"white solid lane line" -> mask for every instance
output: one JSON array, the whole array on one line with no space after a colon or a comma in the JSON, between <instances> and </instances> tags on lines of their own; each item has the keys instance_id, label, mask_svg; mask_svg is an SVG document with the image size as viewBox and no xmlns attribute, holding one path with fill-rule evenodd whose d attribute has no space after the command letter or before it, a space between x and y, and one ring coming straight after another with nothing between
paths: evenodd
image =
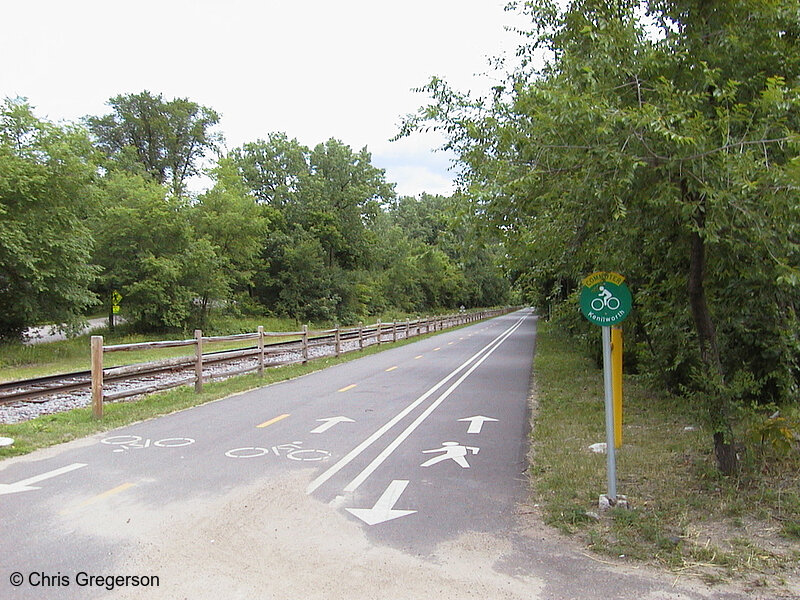
<instances>
[{"instance_id":1,"label":"white solid lane line","mask_svg":"<svg viewBox=\"0 0 800 600\"><path fill-rule=\"evenodd\" d=\"M472 373L511 335L519 328L524 318L514 325L511 329L504 333L494 346L487 352L465 373L455 382L436 400L410 425L396 438L352 481L344 488L344 492L353 492L389 457L416 428L426 420L441 403L455 391L466 378Z\"/></svg>"},{"instance_id":2,"label":"white solid lane line","mask_svg":"<svg viewBox=\"0 0 800 600\"><path fill-rule=\"evenodd\" d=\"M515 329L527 316L526 314L514 325L509 328L450 373L375 432L336 463L312 481L307 488L307 493L311 494L332 477L351 462L384 434L445 384L491 348L496 342L510 331Z\"/></svg>"}]
</instances>

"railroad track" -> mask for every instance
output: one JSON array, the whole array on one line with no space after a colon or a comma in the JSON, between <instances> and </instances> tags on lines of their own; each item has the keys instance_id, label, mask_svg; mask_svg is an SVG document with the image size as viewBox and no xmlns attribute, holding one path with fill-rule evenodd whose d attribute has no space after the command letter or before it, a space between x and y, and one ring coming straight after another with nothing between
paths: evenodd
<instances>
[{"instance_id":1,"label":"railroad track","mask_svg":"<svg viewBox=\"0 0 800 600\"><path fill-rule=\"evenodd\" d=\"M8 404L16 402L35 403L46 402L49 396L89 390L91 385L91 372L88 370L0 383L0 404ZM195 363L195 356L187 356L184 361L177 361L169 365L155 365L151 368L137 371L137 379L147 379L160 375L191 369ZM212 352L203 354L203 364L212 365L241 360L241 354L258 350L257 345L248 347ZM284 350L288 352L298 352L302 345L301 340L287 342L275 342L264 345L272 352ZM114 374L114 368L105 369L104 381L108 383L131 379L130 374ZM330 334L311 337L309 342L319 346L333 341L335 336ZM358 338L358 333L346 332L340 336L340 342L351 341ZM231 359L225 355L236 354Z\"/></svg>"},{"instance_id":2,"label":"railroad track","mask_svg":"<svg viewBox=\"0 0 800 600\"><path fill-rule=\"evenodd\" d=\"M208 381L227 378L257 370L347 353L374 344L386 343L484 319L513 309L507 308L493 311L435 317L400 323L396 322L314 332L270 333L265 335L282 338L298 336L291 340L281 339L255 346L203 353L200 361L194 354L152 362L103 368L100 387L102 402L115 402L179 386ZM16 423L44 415L86 406L92 399L92 375L89 370L0 383L0 423ZM102 347L101 352L132 350L141 347L161 348L198 345L193 340L167 341ZM201 339L214 343L259 339L257 334L239 334Z\"/></svg>"}]
</instances>

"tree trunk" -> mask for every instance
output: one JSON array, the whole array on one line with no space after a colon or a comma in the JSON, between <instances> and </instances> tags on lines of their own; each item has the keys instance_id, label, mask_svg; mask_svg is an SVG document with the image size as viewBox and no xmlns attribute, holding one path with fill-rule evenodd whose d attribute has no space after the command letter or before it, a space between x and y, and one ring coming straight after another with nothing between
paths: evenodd
<instances>
[{"instance_id":1,"label":"tree trunk","mask_svg":"<svg viewBox=\"0 0 800 600\"><path fill-rule=\"evenodd\" d=\"M208 295L204 295L201 300L200 325L200 329L205 329L206 322L206 318L208 313L208 307L209 299Z\"/></svg>"},{"instance_id":2,"label":"tree trunk","mask_svg":"<svg viewBox=\"0 0 800 600\"><path fill-rule=\"evenodd\" d=\"M690 261L688 283L688 293L691 312L698 338L702 360L713 380L724 383L724 377L714 324L709 310L704 286L706 262L706 254L705 241L701 233L705 226L705 212L704 199L689 192L685 180L680 185L684 199L698 205L694 218L696 230L691 233ZM738 471L738 456L732 438L730 418L726 398L722 397L723 390L711 390L718 397L711 399L709 408L712 420L718 423L713 435L714 450L719 470L726 475L731 475Z\"/></svg>"},{"instance_id":3,"label":"tree trunk","mask_svg":"<svg viewBox=\"0 0 800 600\"><path fill-rule=\"evenodd\" d=\"M730 476L736 474L739 469L739 458L735 444L728 440L723 432L716 432L713 434L714 450L718 468L723 475Z\"/></svg>"},{"instance_id":4,"label":"tree trunk","mask_svg":"<svg viewBox=\"0 0 800 600\"><path fill-rule=\"evenodd\" d=\"M688 284L688 292L691 311L695 326L703 362L716 373L722 375L721 362L716 337L716 333L707 303L704 285L705 267L705 243L699 232L692 232L691 239L690 262ZM705 216L701 214L697 217L698 225L702 227Z\"/></svg>"}]
</instances>

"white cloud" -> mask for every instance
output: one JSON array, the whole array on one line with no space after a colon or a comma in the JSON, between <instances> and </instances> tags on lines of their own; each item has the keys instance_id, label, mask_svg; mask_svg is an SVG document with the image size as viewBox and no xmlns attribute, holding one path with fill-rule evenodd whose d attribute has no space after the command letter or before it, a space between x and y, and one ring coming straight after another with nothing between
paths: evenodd
<instances>
[{"instance_id":1,"label":"white cloud","mask_svg":"<svg viewBox=\"0 0 800 600\"><path fill-rule=\"evenodd\" d=\"M428 143L393 151L388 141L396 132L401 118L428 100L410 89L425 84L433 74L443 76L459 90L491 85L478 82L473 74L488 70L488 58L515 44L515 36L502 30L513 18L502 10L505 0L406 0L402 3L377 0L302 0L140 0L133 2L98 0L30 0L10 3L3 7L5 27L0 42L0 53L7 58L0 69L0 96L26 95L41 115L54 120L75 120L85 115L107 113L106 101L114 95L148 90L171 97L187 97L222 113L221 127L231 148L281 130L310 147L334 136L358 150L366 144L375 157L386 157L387 177L406 193L415 195L451 177Z\"/></svg>"},{"instance_id":2,"label":"white cloud","mask_svg":"<svg viewBox=\"0 0 800 600\"><path fill-rule=\"evenodd\" d=\"M442 195L446 196L452 194L454 190L452 180L448 174L433 169L423 163L419 163L395 167L392 171L395 180L399 182L396 188L397 196L413 196L417 197L423 192L434 195Z\"/></svg>"}]
</instances>

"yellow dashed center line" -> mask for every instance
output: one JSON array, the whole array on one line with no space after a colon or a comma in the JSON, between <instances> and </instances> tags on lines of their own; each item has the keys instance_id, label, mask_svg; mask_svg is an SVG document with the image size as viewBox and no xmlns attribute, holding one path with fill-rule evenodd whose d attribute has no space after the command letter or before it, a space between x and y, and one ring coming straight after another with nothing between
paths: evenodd
<instances>
[{"instance_id":1,"label":"yellow dashed center line","mask_svg":"<svg viewBox=\"0 0 800 600\"><path fill-rule=\"evenodd\" d=\"M257 428L265 428L290 416L290 414L284 414L257 425Z\"/></svg>"},{"instance_id":2,"label":"yellow dashed center line","mask_svg":"<svg viewBox=\"0 0 800 600\"><path fill-rule=\"evenodd\" d=\"M115 495L135 485L135 483L127 482L90 498L71 508L60 511L60 514L64 515L84 507L88 506L108 497Z\"/></svg>"},{"instance_id":3,"label":"yellow dashed center line","mask_svg":"<svg viewBox=\"0 0 800 600\"><path fill-rule=\"evenodd\" d=\"M435 351L439 351L442 349L439 347L433 349L434 353Z\"/></svg>"},{"instance_id":4,"label":"yellow dashed center line","mask_svg":"<svg viewBox=\"0 0 800 600\"><path fill-rule=\"evenodd\" d=\"M391 366L393 367L388 368L384 371L389 372L396 370L399 367L395 366Z\"/></svg>"},{"instance_id":5,"label":"yellow dashed center line","mask_svg":"<svg viewBox=\"0 0 800 600\"><path fill-rule=\"evenodd\" d=\"M356 384L352 384L338 390L338 392L345 392L354 388L358 385Z\"/></svg>"},{"instance_id":6,"label":"yellow dashed center line","mask_svg":"<svg viewBox=\"0 0 800 600\"><path fill-rule=\"evenodd\" d=\"M415 360L423 358L423 355L419 355L414 357Z\"/></svg>"}]
</instances>

